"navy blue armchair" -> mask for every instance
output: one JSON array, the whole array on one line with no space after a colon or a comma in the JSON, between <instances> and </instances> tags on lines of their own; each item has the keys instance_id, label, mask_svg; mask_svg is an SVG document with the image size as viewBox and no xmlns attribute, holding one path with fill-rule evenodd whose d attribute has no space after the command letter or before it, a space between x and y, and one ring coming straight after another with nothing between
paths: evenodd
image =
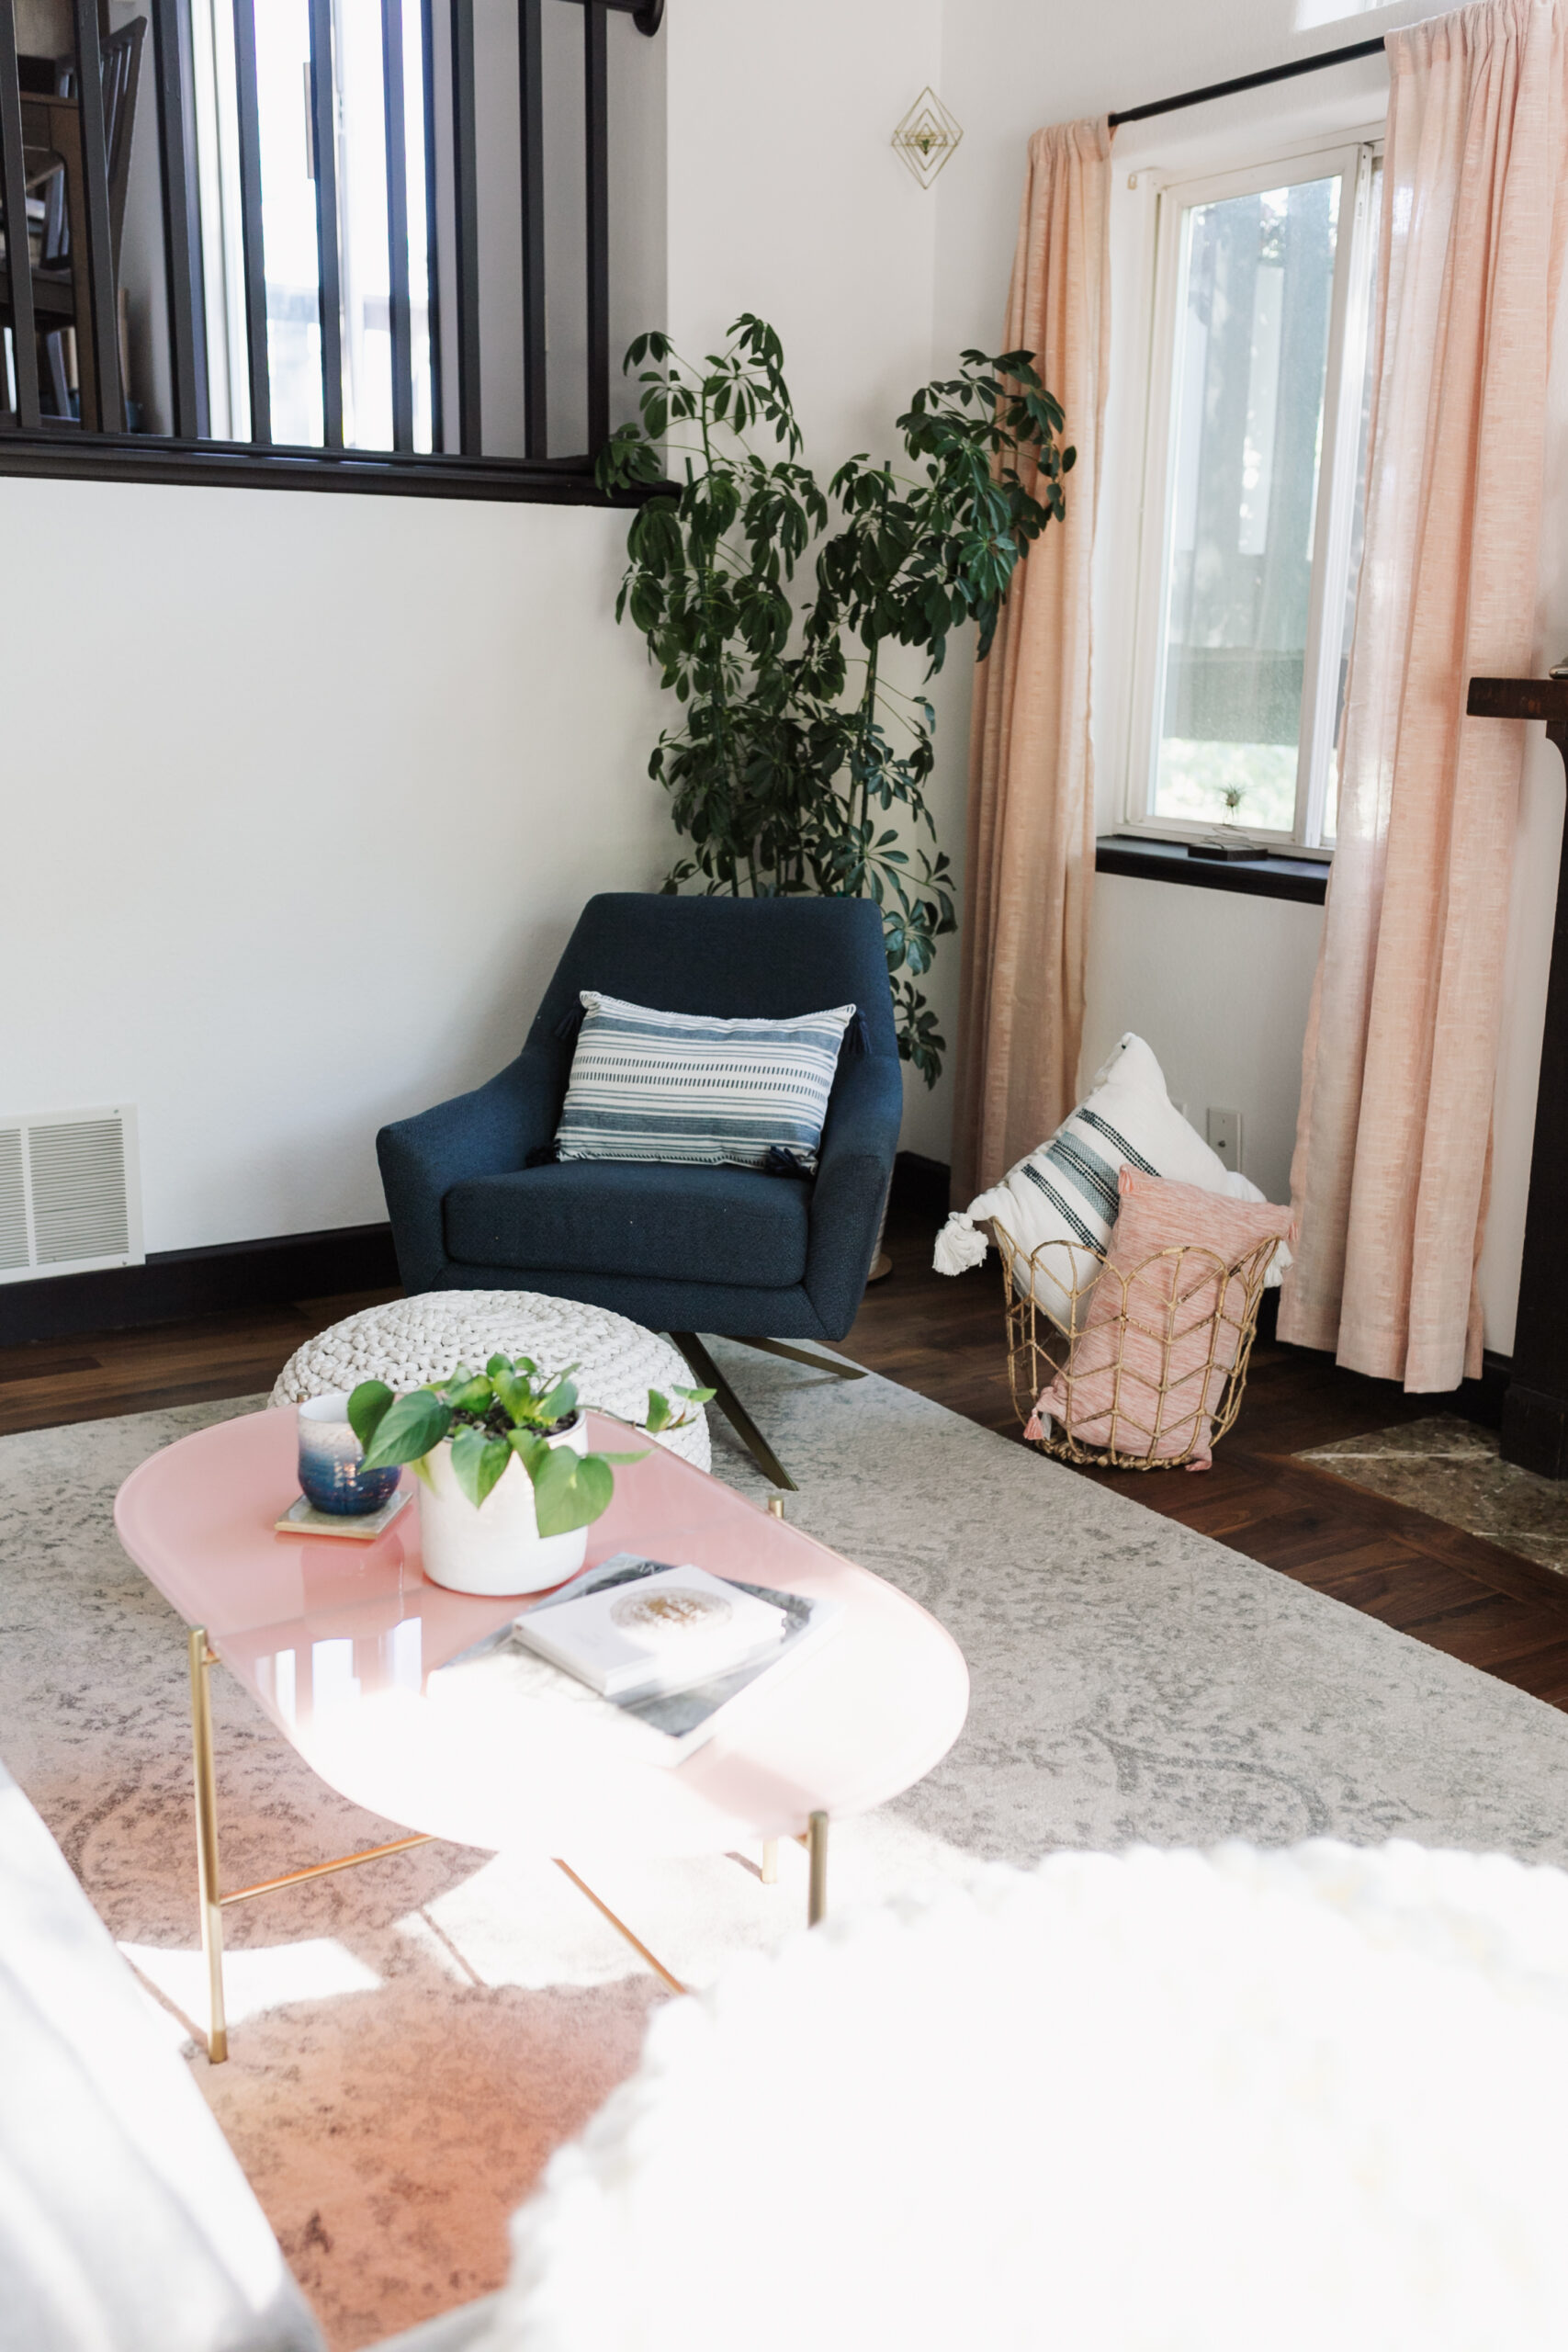
<instances>
[{"instance_id":1,"label":"navy blue armchair","mask_svg":"<svg viewBox=\"0 0 1568 2352\"><path fill-rule=\"evenodd\" d=\"M671 1334L776 1483L792 1485L695 1335L717 1333L822 1363L790 1342L841 1340L855 1317L873 1258L900 1129L902 1090L880 912L871 902L835 899L744 899L604 893L585 906L516 1059L480 1089L381 1130L377 1145L400 1273L408 1292L468 1287L528 1289L602 1306ZM574 1051L574 1021L581 989L592 989L665 1010L722 1017L779 1018L852 1001L862 1015L863 1049L840 1056L814 1181L730 1168L598 1161L539 1164L555 1136Z\"/></svg>"}]
</instances>

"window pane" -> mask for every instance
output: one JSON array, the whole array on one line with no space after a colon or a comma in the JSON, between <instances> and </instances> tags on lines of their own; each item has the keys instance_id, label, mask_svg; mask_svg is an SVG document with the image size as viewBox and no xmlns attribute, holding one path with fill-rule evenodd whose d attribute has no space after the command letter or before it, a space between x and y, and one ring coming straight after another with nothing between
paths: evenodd
<instances>
[{"instance_id":1,"label":"window pane","mask_svg":"<svg viewBox=\"0 0 1568 2352\"><path fill-rule=\"evenodd\" d=\"M268 364L273 439L278 444L320 446L323 439L317 222L309 107L310 47L308 0L268 0L254 10Z\"/></svg>"},{"instance_id":2,"label":"window pane","mask_svg":"<svg viewBox=\"0 0 1568 2352\"><path fill-rule=\"evenodd\" d=\"M389 448L393 441L384 85L380 0L334 0L339 81L339 193L342 270L344 441L350 447Z\"/></svg>"},{"instance_id":3,"label":"window pane","mask_svg":"<svg viewBox=\"0 0 1568 2352\"><path fill-rule=\"evenodd\" d=\"M1337 818L1348 670L1364 538L1367 466L1371 401L1383 166L1381 158L1373 163L1369 197L1368 285L1365 324L1366 354L1358 430L1356 484L1342 615L1334 749L1329 766L1323 828L1323 841L1332 842L1337 835Z\"/></svg>"},{"instance_id":4,"label":"window pane","mask_svg":"<svg viewBox=\"0 0 1568 2352\"><path fill-rule=\"evenodd\" d=\"M428 195L426 178L423 35L421 7L409 0L403 10L406 176L413 400L413 438L416 450L428 453L433 447L433 393L430 322L430 256L428 247Z\"/></svg>"},{"instance_id":5,"label":"window pane","mask_svg":"<svg viewBox=\"0 0 1568 2352\"><path fill-rule=\"evenodd\" d=\"M1292 828L1340 181L1339 175L1190 208L1184 217L1186 261L1175 358L1176 433L1169 563L1163 616L1164 671L1155 803L1158 814L1290 832Z\"/></svg>"}]
</instances>

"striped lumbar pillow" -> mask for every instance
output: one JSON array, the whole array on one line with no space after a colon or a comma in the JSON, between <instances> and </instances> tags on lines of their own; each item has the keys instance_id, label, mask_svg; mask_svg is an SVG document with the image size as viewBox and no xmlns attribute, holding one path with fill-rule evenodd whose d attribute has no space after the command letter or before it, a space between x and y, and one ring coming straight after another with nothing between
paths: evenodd
<instances>
[{"instance_id":1,"label":"striped lumbar pillow","mask_svg":"<svg viewBox=\"0 0 1568 2352\"><path fill-rule=\"evenodd\" d=\"M805 1174L813 1170L845 1029L857 1011L853 1004L777 1021L705 1018L654 1010L585 989L581 998L584 1014L556 1141L560 1159L657 1161L762 1168L775 1150L786 1154Z\"/></svg>"}]
</instances>

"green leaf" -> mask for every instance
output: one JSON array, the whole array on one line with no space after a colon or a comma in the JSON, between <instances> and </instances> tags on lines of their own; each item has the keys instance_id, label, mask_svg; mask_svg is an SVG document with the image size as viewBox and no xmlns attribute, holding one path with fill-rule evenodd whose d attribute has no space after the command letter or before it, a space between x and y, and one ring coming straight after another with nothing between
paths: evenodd
<instances>
[{"instance_id":1,"label":"green leaf","mask_svg":"<svg viewBox=\"0 0 1568 2352\"><path fill-rule=\"evenodd\" d=\"M496 1398L508 1417L515 1423L533 1422L538 1418L536 1402L531 1382L523 1374L505 1372L495 1375L491 1383Z\"/></svg>"},{"instance_id":2,"label":"green leaf","mask_svg":"<svg viewBox=\"0 0 1568 2352\"><path fill-rule=\"evenodd\" d=\"M385 1415L394 1400L394 1392L388 1385L378 1380L368 1380L358 1385L348 1397L347 1416L362 1451L368 1449Z\"/></svg>"},{"instance_id":3,"label":"green leaf","mask_svg":"<svg viewBox=\"0 0 1568 2352\"><path fill-rule=\"evenodd\" d=\"M567 1447L559 1445L543 1449L543 1458L529 1465L535 1489L536 1512L539 1534L547 1536L570 1532L594 1521L609 1505L614 1492L614 1474L607 1462L596 1455L578 1456Z\"/></svg>"},{"instance_id":4,"label":"green leaf","mask_svg":"<svg viewBox=\"0 0 1568 2352\"><path fill-rule=\"evenodd\" d=\"M509 1432L504 1442L522 1462L532 1478L536 1462L547 1449L547 1441L536 1431L525 1428L514 1428Z\"/></svg>"},{"instance_id":5,"label":"green leaf","mask_svg":"<svg viewBox=\"0 0 1568 2352\"><path fill-rule=\"evenodd\" d=\"M468 1376L457 1387L448 1384L446 1390L446 1400L455 1412L469 1412L482 1416L492 1402L494 1391L491 1380L483 1374Z\"/></svg>"},{"instance_id":6,"label":"green leaf","mask_svg":"<svg viewBox=\"0 0 1568 2352\"><path fill-rule=\"evenodd\" d=\"M451 1425L451 1410L446 1400L427 1386L393 1400L380 1418L372 1443L365 1448L365 1466L374 1468L417 1462L446 1436Z\"/></svg>"},{"instance_id":7,"label":"green leaf","mask_svg":"<svg viewBox=\"0 0 1568 2352\"><path fill-rule=\"evenodd\" d=\"M547 1394L538 1400L536 1408L539 1424L547 1429L568 1420L577 1407L578 1392L574 1384L564 1376Z\"/></svg>"},{"instance_id":8,"label":"green leaf","mask_svg":"<svg viewBox=\"0 0 1568 2352\"><path fill-rule=\"evenodd\" d=\"M690 1387L672 1385L674 1393L693 1403L703 1404L712 1400L717 1393L715 1388L703 1386Z\"/></svg>"},{"instance_id":9,"label":"green leaf","mask_svg":"<svg viewBox=\"0 0 1568 2352\"><path fill-rule=\"evenodd\" d=\"M513 1460L512 1449L505 1440L487 1438L481 1430L464 1428L452 1439L451 1460L453 1474L462 1492L476 1509L481 1506Z\"/></svg>"},{"instance_id":10,"label":"green leaf","mask_svg":"<svg viewBox=\"0 0 1568 2352\"><path fill-rule=\"evenodd\" d=\"M651 1435L657 1436L668 1427L673 1416L668 1398L651 1387L649 1392L648 1406L644 1425Z\"/></svg>"}]
</instances>

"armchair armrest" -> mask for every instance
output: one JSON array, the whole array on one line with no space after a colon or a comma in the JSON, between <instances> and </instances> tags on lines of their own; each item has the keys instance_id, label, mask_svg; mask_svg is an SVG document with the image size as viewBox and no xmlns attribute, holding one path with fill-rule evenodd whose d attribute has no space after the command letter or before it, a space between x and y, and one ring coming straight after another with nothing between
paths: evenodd
<instances>
[{"instance_id":1,"label":"armchair armrest","mask_svg":"<svg viewBox=\"0 0 1568 2352\"><path fill-rule=\"evenodd\" d=\"M533 1150L551 1141L558 1118L561 1082L556 1057L541 1046L530 1046L487 1084L419 1114L382 1128L376 1144L400 1275L410 1294L434 1287L447 1261L442 1209L446 1191L464 1178L520 1169Z\"/></svg>"},{"instance_id":2,"label":"armchair armrest","mask_svg":"<svg viewBox=\"0 0 1568 2352\"><path fill-rule=\"evenodd\" d=\"M857 1312L874 1255L877 1231L891 1179L903 1113L901 1066L887 1055L845 1060L837 1077L826 1123L811 1206L806 1287L829 1340L842 1338Z\"/></svg>"}]
</instances>

